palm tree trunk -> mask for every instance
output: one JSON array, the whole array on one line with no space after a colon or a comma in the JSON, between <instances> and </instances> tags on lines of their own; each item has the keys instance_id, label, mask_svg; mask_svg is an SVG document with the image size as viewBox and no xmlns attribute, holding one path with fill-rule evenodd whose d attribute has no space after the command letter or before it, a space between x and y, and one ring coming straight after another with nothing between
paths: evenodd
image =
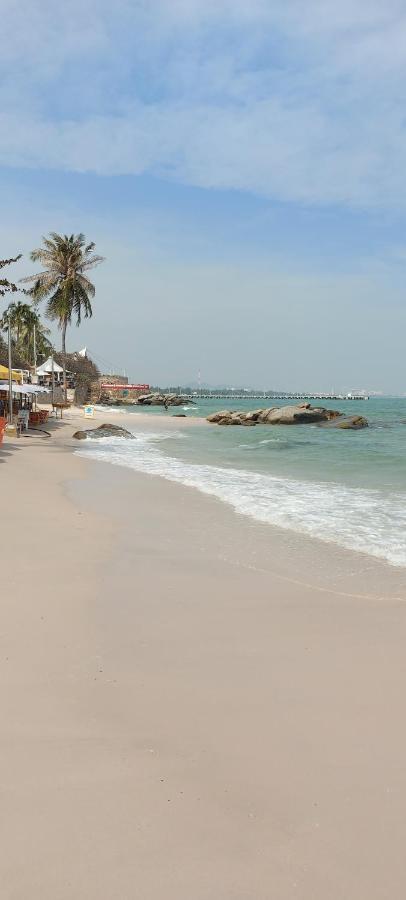
<instances>
[{"instance_id":1,"label":"palm tree trunk","mask_svg":"<svg viewBox=\"0 0 406 900\"><path fill-rule=\"evenodd\" d=\"M67 323L65 320L62 325L62 343L63 365L63 382L64 398L65 404L67 401L67 393L66 370L66 337Z\"/></svg>"}]
</instances>

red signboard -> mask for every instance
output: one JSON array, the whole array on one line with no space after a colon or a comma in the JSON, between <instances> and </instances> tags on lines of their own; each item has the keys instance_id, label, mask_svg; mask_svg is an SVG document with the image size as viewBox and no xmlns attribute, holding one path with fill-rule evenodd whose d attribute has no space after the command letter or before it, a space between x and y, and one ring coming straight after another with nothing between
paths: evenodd
<instances>
[{"instance_id":1,"label":"red signboard","mask_svg":"<svg viewBox=\"0 0 406 900\"><path fill-rule=\"evenodd\" d=\"M122 390L145 390L145 391L149 390L149 384L118 384L102 383L101 386L102 389L115 390L121 391Z\"/></svg>"}]
</instances>

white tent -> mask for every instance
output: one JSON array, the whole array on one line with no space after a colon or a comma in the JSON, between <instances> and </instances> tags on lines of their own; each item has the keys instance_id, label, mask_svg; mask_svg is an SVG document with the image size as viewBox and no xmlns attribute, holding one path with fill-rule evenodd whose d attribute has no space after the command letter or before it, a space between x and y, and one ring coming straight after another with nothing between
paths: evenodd
<instances>
[{"instance_id":1,"label":"white tent","mask_svg":"<svg viewBox=\"0 0 406 900\"><path fill-rule=\"evenodd\" d=\"M37 367L36 372L37 375L52 375L52 359L50 356L41 366ZM63 372L63 368L54 361L53 364L53 370L55 374Z\"/></svg>"}]
</instances>

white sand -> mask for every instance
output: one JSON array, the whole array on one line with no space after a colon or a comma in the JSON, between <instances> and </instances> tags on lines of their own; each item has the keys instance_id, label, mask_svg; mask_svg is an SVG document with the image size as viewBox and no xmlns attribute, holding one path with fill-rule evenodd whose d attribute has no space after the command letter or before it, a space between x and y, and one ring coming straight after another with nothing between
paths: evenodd
<instances>
[{"instance_id":1,"label":"white sand","mask_svg":"<svg viewBox=\"0 0 406 900\"><path fill-rule=\"evenodd\" d=\"M2 503L1 646L1 896L5 900L361 900L403 897L405 882L406 728L402 712L406 667L406 573L352 554L280 534L236 515L225 506L190 489L99 463L88 464L72 454L69 437L76 423L74 416L55 426L52 438L23 438L0 447L0 479Z\"/></svg>"}]
</instances>

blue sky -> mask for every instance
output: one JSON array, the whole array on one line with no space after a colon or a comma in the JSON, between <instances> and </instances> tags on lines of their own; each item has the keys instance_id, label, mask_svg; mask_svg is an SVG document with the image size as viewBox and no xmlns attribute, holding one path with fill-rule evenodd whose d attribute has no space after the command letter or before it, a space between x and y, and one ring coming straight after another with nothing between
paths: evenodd
<instances>
[{"instance_id":1,"label":"blue sky","mask_svg":"<svg viewBox=\"0 0 406 900\"><path fill-rule=\"evenodd\" d=\"M133 378L155 382L195 380L199 368L207 381L307 388L350 387L406 391L402 344L406 323L405 289L406 139L403 92L406 64L406 10L403 2L300 0L166 0L71 3L58 7L46 0L0 0L2 51L0 62L0 187L2 199L1 256L25 253L18 273L32 271L26 256L48 230L84 231L107 260L95 275L97 290L94 320L68 336L72 348L86 343L98 356L126 369Z\"/></svg>"}]
</instances>

